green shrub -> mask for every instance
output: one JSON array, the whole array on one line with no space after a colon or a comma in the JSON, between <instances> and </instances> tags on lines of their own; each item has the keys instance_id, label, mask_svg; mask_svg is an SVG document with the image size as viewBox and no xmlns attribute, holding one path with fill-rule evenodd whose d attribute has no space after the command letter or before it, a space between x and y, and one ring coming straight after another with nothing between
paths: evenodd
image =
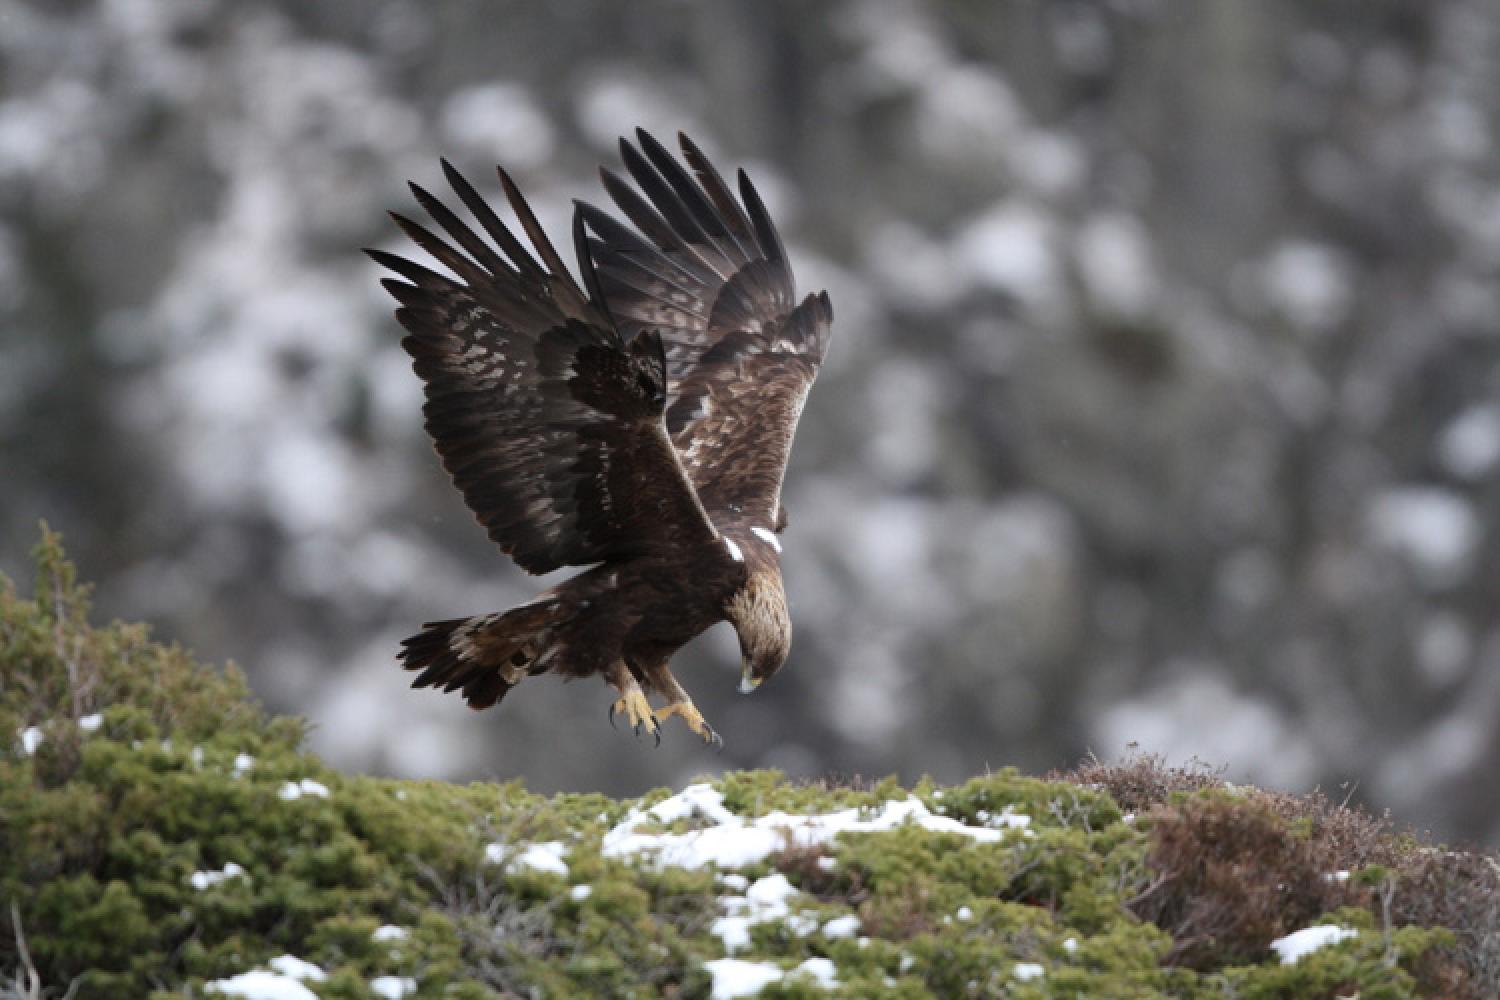
<instances>
[{"instance_id":1,"label":"green shrub","mask_svg":"<svg viewBox=\"0 0 1500 1000\"><path fill-rule=\"evenodd\" d=\"M87 597L53 534L43 534L32 598L0 581L0 996L204 998L207 985L290 955L318 966L325 978L304 984L321 997L366 998L409 978L418 998L708 996L712 961L726 956L715 922L750 910L743 888L759 876L797 891L747 926L748 946L735 958L774 966L767 997L826 996L811 968L831 961L841 994L856 997L1483 997L1500 964L1500 872L1493 857L1437 850L1390 830L1388 822L1311 797L1229 788L1203 769L1169 769L1148 757L1039 780L1004 771L951 787L856 781L791 782L776 772L727 773L714 782L740 823L776 810L818 814L917 801L937 829L912 824L780 849L734 873L657 866L648 859L605 857L602 840L611 826L671 793L620 803L599 795L534 796L517 783L465 785L339 775L301 749L303 724L266 716L236 670L202 667L181 649L153 643L142 626L89 624ZM1318 922L1337 922L1359 934L1286 966L1270 952L1272 938ZM529 845L561 842L567 875L516 865ZM638 829L691 837L714 822L701 816Z\"/></svg>"}]
</instances>

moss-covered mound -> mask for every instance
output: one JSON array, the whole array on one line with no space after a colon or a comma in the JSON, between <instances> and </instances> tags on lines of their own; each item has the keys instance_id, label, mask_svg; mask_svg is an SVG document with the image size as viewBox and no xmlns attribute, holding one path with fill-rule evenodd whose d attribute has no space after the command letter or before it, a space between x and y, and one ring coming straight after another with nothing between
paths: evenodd
<instances>
[{"instance_id":1,"label":"moss-covered mound","mask_svg":"<svg viewBox=\"0 0 1500 1000\"><path fill-rule=\"evenodd\" d=\"M774 773L742 773L629 802L594 796L539 797L514 784L464 786L343 776L300 750L302 725L263 714L236 673L197 666L183 650L152 644L141 626L96 627L54 536L40 545L35 598L0 585L0 996L163 997L853 996L858 997L1487 997L1500 977L1500 880L1493 859L1437 850L1392 833L1385 822L1325 802L1227 786L1210 773L1165 769L1149 759L1036 780L1003 771L955 787L790 783Z\"/></svg>"}]
</instances>

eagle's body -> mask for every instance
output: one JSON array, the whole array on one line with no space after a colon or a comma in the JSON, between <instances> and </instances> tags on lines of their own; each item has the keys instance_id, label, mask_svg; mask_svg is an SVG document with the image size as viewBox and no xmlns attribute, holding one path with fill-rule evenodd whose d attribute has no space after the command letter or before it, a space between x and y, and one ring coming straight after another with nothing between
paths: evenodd
<instances>
[{"instance_id":1,"label":"eagle's body","mask_svg":"<svg viewBox=\"0 0 1500 1000\"><path fill-rule=\"evenodd\" d=\"M415 368L425 385L427 427L450 474L490 536L527 571L540 574L568 565L592 567L512 611L432 623L404 643L403 663L419 673L414 685L461 689L471 707L489 707L527 676L548 672L576 678L598 673L620 693L614 708L654 733L659 720L677 713L703 738L718 741L666 666L676 650L713 624L728 619L739 633L746 691L782 666L792 635L780 576L781 482L798 417L825 350L832 312L825 294L796 301L783 247L754 189L741 172L739 202L691 141L681 139L690 174L650 136L638 132L641 149L622 141L625 163L640 192L605 170L604 185L635 229L584 203L576 206L574 238L588 293L576 286L508 176L500 172L505 192L537 256L523 246L468 183L445 163L448 180L493 243L484 240L427 192L413 185L418 200L453 243L397 215L397 223L453 276L377 250L370 255L406 280L387 279ZM667 700L653 713L648 693Z\"/></svg>"}]
</instances>

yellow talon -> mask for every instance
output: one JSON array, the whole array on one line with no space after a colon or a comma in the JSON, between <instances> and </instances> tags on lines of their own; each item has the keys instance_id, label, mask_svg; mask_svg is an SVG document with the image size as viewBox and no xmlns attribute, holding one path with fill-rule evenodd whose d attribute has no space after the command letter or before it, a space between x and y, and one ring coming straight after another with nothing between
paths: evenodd
<instances>
[{"instance_id":1,"label":"yellow talon","mask_svg":"<svg viewBox=\"0 0 1500 1000\"><path fill-rule=\"evenodd\" d=\"M656 716L645 696L638 688L633 688L622 695L611 707L611 717L618 712L624 714L633 730L638 734L642 726L660 742L660 732Z\"/></svg>"},{"instance_id":2,"label":"yellow talon","mask_svg":"<svg viewBox=\"0 0 1500 1000\"><path fill-rule=\"evenodd\" d=\"M661 723L674 714L680 716L692 732L698 735L707 743L722 747L722 739L706 722L703 716L690 700L670 703L655 711L655 718Z\"/></svg>"}]
</instances>

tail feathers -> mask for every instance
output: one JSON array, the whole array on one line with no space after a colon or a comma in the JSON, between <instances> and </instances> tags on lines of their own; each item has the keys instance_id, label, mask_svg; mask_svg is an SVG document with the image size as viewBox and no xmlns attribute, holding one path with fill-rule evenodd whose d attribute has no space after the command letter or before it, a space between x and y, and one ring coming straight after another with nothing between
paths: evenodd
<instances>
[{"instance_id":1,"label":"tail feathers","mask_svg":"<svg viewBox=\"0 0 1500 1000\"><path fill-rule=\"evenodd\" d=\"M445 691L460 690L471 708L484 709L497 703L526 676L544 671L552 658L552 630L556 625L557 603L551 600L524 605L504 613L426 623L423 631L404 640L399 656L406 670L421 671L413 682L412 687L440 687Z\"/></svg>"}]
</instances>

